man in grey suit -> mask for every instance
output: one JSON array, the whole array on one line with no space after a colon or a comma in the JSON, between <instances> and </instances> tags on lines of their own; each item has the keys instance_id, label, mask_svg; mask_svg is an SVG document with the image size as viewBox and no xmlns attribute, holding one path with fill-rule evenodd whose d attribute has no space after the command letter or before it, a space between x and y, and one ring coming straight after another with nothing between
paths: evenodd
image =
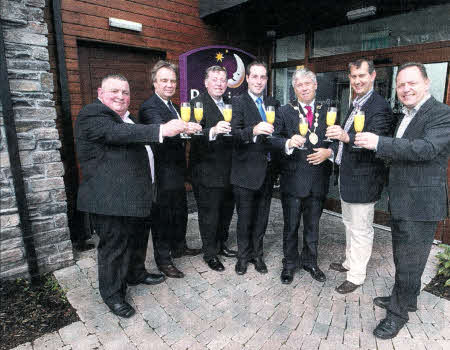
<instances>
[{"instance_id":1,"label":"man in grey suit","mask_svg":"<svg viewBox=\"0 0 450 350\"><path fill-rule=\"evenodd\" d=\"M371 133L362 133L356 136L355 144L368 149L376 151L376 156L391 163L390 168L388 191L389 191L393 252L395 268L395 282L391 296L374 298L374 304L387 310L386 318L382 320L374 330L374 335L379 338L388 339L395 337L408 320L408 311L415 311L417 307L417 298L420 292L421 278L431 247L438 222L447 216L447 167L450 150L450 107L434 99L429 92L430 83L425 67L419 63L408 63L399 67L396 80L397 96L404 106L404 116L400 120L393 137L378 136Z\"/></svg>"},{"instance_id":2,"label":"man in grey suit","mask_svg":"<svg viewBox=\"0 0 450 350\"><path fill-rule=\"evenodd\" d=\"M146 253L150 227L148 221L150 215L153 197L152 188L153 176L152 172L153 154L148 144L162 142L165 137L177 135L186 129L187 123L180 120L172 120L164 124L156 125L139 125L128 111L130 100L130 90L128 81L123 75L113 74L105 77L98 89L98 99L81 110L76 120L75 131L76 150L82 176L79 188L77 204L78 210L89 213L96 232L100 239L98 246L98 270L99 290L102 298L113 313L121 317L131 317L135 312L134 308L125 301L127 285L145 284L149 285L163 282L166 278L160 274L151 274L146 271L145 266Z\"/></svg>"}]
</instances>

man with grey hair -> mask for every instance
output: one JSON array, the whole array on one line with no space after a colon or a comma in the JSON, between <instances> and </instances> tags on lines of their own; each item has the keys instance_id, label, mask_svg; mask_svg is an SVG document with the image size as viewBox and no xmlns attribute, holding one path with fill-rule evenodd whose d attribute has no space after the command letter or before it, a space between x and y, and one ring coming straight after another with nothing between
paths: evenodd
<instances>
[{"instance_id":1,"label":"man with grey hair","mask_svg":"<svg viewBox=\"0 0 450 350\"><path fill-rule=\"evenodd\" d=\"M342 127L338 125L328 126L326 136L339 141L332 144L335 162L339 167L339 189L341 198L342 216L346 234L346 244L345 259L342 263L334 261L329 267L339 272L347 272L346 280L336 288L337 292L344 294L352 292L365 282L367 264L371 256L374 232L373 225L375 203L380 199L387 173L383 160L376 158L374 152L354 147L356 131L353 127L355 114L359 111L365 112L364 131L369 131L382 136L390 135L392 131L393 119L391 108L385 99L374 90L374 84L376 73L373 62L369 60L360 59L349 63L349 78L351 87L356 94L351 107Z\"/></svg>"},{"instance_id":2,"label":"man with grey hair","mask_svg":"<svg viewBox=\"0 0 450 350\"><path fill-rule=\"evenodd\" d=\"M329 143L325 142L326 120L327 107L316 101L317 80L314 73L308 69L299 69L292 75L292 84L297 98L279 109L275 122L275 132L276 138L271 143L281 151L280 170L281 170L280 187L284 221L283 238L283 268L280 281L284 284L291 284L296 269L301 267L310 273L313 278L321 282L325 281L326 277L317 264L319 233L319 223L329 186L329 179L332 164L328 159L332 153L328 148ZM298 231L302 215L303 221L302 250L300 255L298 249ZM308 132L303 137L299 135L299 124L302 119L308 123ZM297 149L303 145L306 149Z\"/></svg>"},{"instance_id":3,"label":"man with grey hair","mask_svg":"<svg viewBox=\"0 0 450 350\"><path fill-rule=\"evenodd\" d=\"M198 209L199 228L203 246L204 260L211 269L217 271L224 271L224 266L217 256L236 257L237 252L230 250L226 245L229 232L229 228L234 209L234 198L230 181L231 159L233 146L231 138L223 135L231 130L230 123L224 120L222 113L224 106L230 102L224 94L227 88L227 72L225 68L217 65L207 68L204 82L206 90L190 102L193 109L201 102L203 109L203 117L200 123L203 129L203 135L195 135L192 139L190 153L190 167L192 171L192 181Z\"/></svg>"},{"instance_id":4,"label":"man with grey hair","mask_svg":"<svg viewBox=\"0 0 450 350\"><path fill-rule=\"evenodd\" d=\"M356 136L354 143L374 152L376 156L391 163L388 188L390 205L392 241L395 270L395 282L390 296L376 297L373 304L388 310L386 316L373 331L377 338L387 339L395 337L408 320L408 312L417 311L417 301L421 286L421 277L427 261L438 223L446 218L448 213L447 176L448 157L450 153L450 107L438 101L430 95L430 83L424 64L412 62L400 66L397 72L396 83L397 96L403 105L403 117L399 119L394 137L381 136L368 132L364 132Z\"/></svg>"}]
</instances>

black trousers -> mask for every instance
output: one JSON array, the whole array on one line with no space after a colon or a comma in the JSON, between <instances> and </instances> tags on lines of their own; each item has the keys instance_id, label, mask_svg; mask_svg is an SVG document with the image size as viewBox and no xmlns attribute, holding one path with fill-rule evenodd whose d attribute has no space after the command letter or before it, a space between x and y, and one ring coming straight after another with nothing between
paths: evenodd
<instances>
[{"instance_id":1,"label":"black trousers","mask_svg":"<svg viewBox=\"0 0 450 350\"><path fill-rule=\"evenodd\" d=\"M98 246L98 269L99 291L104 301L108 303L116 303L124 301L127 285L127 281L138 281L146 272L145 267L145 263L150 227L148 218L111 216L96 214L90 214L93 226L100 239Z\"/></svg>"},{"instance_id":2,"label":"black trousers","mask_svg":"<svg viewBox=\"0 0 450 350\"><path fill-rule=\"evenodd\" d=\"M168 191L160 191L158 194L158 199L157 203L153 203L151 218L151 226L154 249L154 254L156 265L166 265L172 263L171 253L183 250L186 245L187 213L187 203L186 192L184 188Z\"/></svg>"},{"instance_id":3,"label":"black trousers","mask_svg":"<svg viewBox=\"0 0 450 350\"><path fill-rule=\"evenodd\" d=\"M284 252L283 266L289 269L295 269L301 264L302 266L317 267L317 253L319 237L319 224L323 209L324 197L315 194L311 194L307 197L302 198L292 196L283 192L281 198L283 213L284 224L283 235L283 254ZM302 215L303 219L302 252L300 257L298 249L298 233L300 222Z\"/></svg>"},{"instance_id":4,"label":"black trousers","mask_svg":"<svg viewBox=\"0 0 450 350\"><path fill-rule=\"evenodd\" d=\"M207 260L213 257L217 256L222 244L227 241L229 233L229 228L234 209L234 198L231 186L223 187L207 187L198 184L194 184L194 194L196 199L198 211L199 228L202 241L204 258Z\"/></svg>"},{"instance_id":5,"label":"black trousers","mask_svg":"<svg viewBox=\"0 0 450 350\"><path fill-rule=\"evenodd\" d=\"M267 226L270 208L273 186L273 181L270 169L267 169L265 179L263 185L258 190L252 190L235 185L233 189L238 217L237 222L237 233L238 259L247 260L263 256L263 240Z\"/></svg>"},{"instance_id":6,"label":"black trousers","mask_svg":"<svg viewBox=\"0 0 450 350\"><path fill-rule=\"evenodd\" d=\"M408 306L417 307L417 298L420 293L421 279L431 248L438 222L428 222L408 221L398 220L391 218L393 253L395 268L395 283L391 294L390 305L388 309L388 316L400 319L404 321L408 321Z\"/></svg>"}]
</instances>

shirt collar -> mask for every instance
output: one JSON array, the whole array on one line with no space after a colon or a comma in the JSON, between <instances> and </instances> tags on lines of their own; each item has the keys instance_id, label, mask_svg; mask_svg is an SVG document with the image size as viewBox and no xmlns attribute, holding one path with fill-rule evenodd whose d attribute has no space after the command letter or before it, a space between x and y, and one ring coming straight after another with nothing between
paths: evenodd
<instances>
[{"instance_id":1,"label":"shirt collar","mask_svg":"<svg viewBox=\"0 0 450 350\"><path fill-rule=\"evenodd\" d=\"M406 115L411 116L411 117L415 115L422 106L431 96L432 95L428 94L424 96L424 97L416 106L411 109L406 108L408 107L403 107L402 112Z\"/></svg>"},{"instance_id":2,"label":"shirt collar","mask_svg":"<svg viewBox=\"0 0 450 350\"><path fill-rule=\"evenodd\" d=\"M249 89L248 92L248 93L255 103L257 102L255 101L259 98L261 98L264 104L264 99L263 95L259 96L254 95Z\"/></svg>"},{"instance_id":3,"label":"shirt collar","mask_svg":"<svg viewBox=\"0 0 450 350\"><path fill-rule=\"evenodd\" d=\"M302 108L305 109L305 106L309 106L307 105L311 106L312 110L314 110L315 104L315 99L314 99L310 102L312 103L306 104L300 101L298 101Z\"/></svg>"},{"instance_id":4,"label":"shirt collar","mask_svg":"<svg viewBox=\"0 0 450 350\"><path fill-rule=\"evenodd\" d=\"M159 97L159 94L155 92L156 95L167 105L168 105L169 100L167 100L163 99L160 95Z\"/></svg>"},{"instance_id":5,"label":"shirt collar","mask_svg":"<svg viewBox=\"0 0 450 350\"><path fill-rule=\"evenodd\" d=\"M358 103L360 107L365 103L373 92L374 90L372 87L366 94L361 97L356 97L353 102L357 102Z\"/></svg>"}]
</instances>

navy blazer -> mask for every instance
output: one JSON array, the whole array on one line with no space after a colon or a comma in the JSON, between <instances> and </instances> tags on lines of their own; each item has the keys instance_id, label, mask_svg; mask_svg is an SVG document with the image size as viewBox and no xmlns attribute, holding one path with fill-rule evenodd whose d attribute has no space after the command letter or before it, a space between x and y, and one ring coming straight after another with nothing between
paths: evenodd
<instances>
[{"instance_id":1,"label":"navy blazer","mask_svg":"<svg viewBox=\"0 0 450 350\"><path fill-rule=\"evenodd\" d=\"M86 106L80 111L75 124L75 138L77 157L80 165L82 177L78 191L77 208L81 211L103 215L145 217L150 215L152 200L152 184L150 166L145 145L154 142L158 142L159 132L159 126L153 125L128 124L123 122L119 115L98 100Z\"/></svg>"},{"instance_id":2,"label":"navy blazer","mask_svg":"<svg viewBox=\"0 0 450 350\"><path fill-rule=\"evenodd\" d=\"M225 137L220 133L214 141L209 141L209 135L211 128L215 126L219 121L223 120L223 115L212 98L207 92L204 92L191 101L191 107L193 111L196 102L203 102L203 118L200 124L202 125L204 136L199 136L193 135L191 140L190 159L190 166L192 173L192 182L207 187L227 187L230 183L231 159L233 147L232 141L232 137ZM224 96L224 104L229 102ZM192 111L191 119L195 117Z\"/></svg>"},{"instance_id":3,"label":"navy blazer","mask_svg":"<svg viewBox=\"0 0 450 350\"><path fill-rule=\"evenodd\" d=\"M348 144L344 143L341 162L339 170L340 174L340 193L341 197L345 202L354 203L371 203L379 200L387 177L387 170L383 160L375 157L375 152L365 149L353 149L356 132L352 126L348 132L350 140ZM365 122L363 131L375 133L380 136L388 136L392 135L394 119L391 108L385 99L375 91L361 108L365 113ZM336 157L337 155L339 142L334 142L331 146ZM344 126L353 108L351 108L343 124Z\"/></svg>"},{"instance_id":4,"label":"navy blazer","mask_svg":"<svg viewBox=\"0 0 450 350\"><path fill-rule=\"evenodd\" d=\"M326 129L327 128L326 121L327 107L316 103L314 114L318 113L318 125L315 131L318 136L319 141L316 145L312 145L308 138L310 134L310 130L306 136L307 140L304 146L308 149L306 150L294 150L290 156L285 153L285 147L286 141L296 134L299 134L299 111L294 109L293 106L297 106L297 101L292 101L291 103L279 108L276 115L275 124L275 134L276 138L271 141L276 146L280 153L280 192L288 194L297 197L305 197L311 194L320 197L326 197L329 187L329 177L331 173L332 164L328 159L318 165L312 165L307 160L307 155L314 153L313 148L328 148L330 143L324 142ZM314 126L309 129L314 131Z\"/></svg>"},{"instance_id":5,"label":"navy blazer","mask_svg":"<svg viewBox=\"0 0 450 350\"><path fill-rule=\"evenodd\" d=\"M262 121L261 116L255 103L247 91L232 99L233 113L233 117L231 122L234 145L233 150L231 175L230 180L231 184L252 190L256 190L260 188L264 181L268 164L268 154L272 147L266 136L262 135L258 136L256 142L253 142L253 127ZM263 97L265 107L270 106L279 107L279 101L269 96Z\"/></svg>"},{"instance_id":6,"label":"navy blazer","mask_svg":"<svg viewBox=\"0 0 450 350\"><path fill-rule=\"evenodd\" d=\"M185 143L179 135L172 137L165 137L162 143L151 144L155 159L155 165L156 183L159 191L174 190L184 188L184 184L186 172L186 166ZM155 93L140 106L139 113L139 118L142 124L163 124L168 122L172 119L177 119L178 117L173 115L165 103ZM178 112L178 106L174 105Z\"/></svg>"},{"instance_id":7,"label":"navy blazer","mask_svg":"<svg viewBox=\"0 0 450 350\"><path fill-rule=\"evenodd\" d=\"M448 213L448 204L447 173L448 159L450 152L450 107L430 97L421 107L408 126L401 138L380 137L376 152L377 156L390 162L389 183L388 187L390 212L393 218L414 221L437 221L445 219Z\"/></svg>"}]
</instances>

